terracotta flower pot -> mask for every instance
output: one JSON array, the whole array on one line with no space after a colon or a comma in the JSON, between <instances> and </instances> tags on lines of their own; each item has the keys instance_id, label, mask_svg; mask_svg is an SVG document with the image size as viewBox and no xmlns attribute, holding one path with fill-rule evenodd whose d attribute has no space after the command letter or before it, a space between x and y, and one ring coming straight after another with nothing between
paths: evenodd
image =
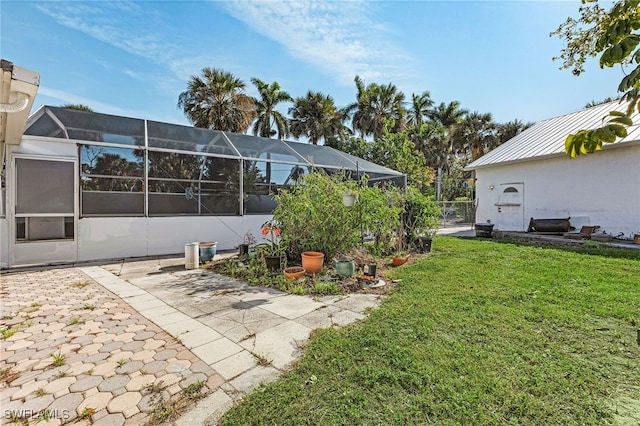
<instances>
[{"instance_id":1,"label":"terracotta flower pot","mask_svg":"<svg viewBox=\"0 0 640 426\"><path fill-rule=\"evenodd\" d=\"M409 258L409 255L405 256L394 256L392 259L393 266L400 266L407 262Z\"/></svg>"},{"instance_id":2,"label":"terracotta flower pot","mask_svg":"<svg viewBox=\"0 0 640 426\"><path fill-rule=\"evenodd\" d=\"M308 252L302 252L302 266L306 271L306 273L313 274L321 272L323 267L324 255L323 253L310 251Z\"/></svg>"},{"instance_id":3,"label":"terracotta flower pot","mask_svg":"<svg viewBox=\"0 0 640 426\"><path fill-rule=\"evenodd\" d=\"M294 280L301 278L305 273L307 271L302 267L298 266L294 266L292 267L288 267L284 269L284 274L287 279Z\"/></svg>"}]
</instances>

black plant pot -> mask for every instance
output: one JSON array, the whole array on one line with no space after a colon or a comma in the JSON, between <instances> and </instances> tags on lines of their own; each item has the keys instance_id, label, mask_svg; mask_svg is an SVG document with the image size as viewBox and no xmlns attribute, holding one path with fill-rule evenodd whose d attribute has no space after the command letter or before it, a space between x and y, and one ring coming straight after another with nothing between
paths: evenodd
<instances>
[{"instance_id":1,"label":"black plant pot","mask_svg":"<svg viewBox=\"0 0 640 426\"><path fill-rule=\"evenodd\" d=\"M240 244L239 247L239 254L240 256L244 256L248 255L249 251L249 244Z\"/></svg>"},{"instance_id":2,"label":"black plant pot","mask_svg":"<svg viewBox=\"0 0 640 426\"><path fill-rule=\"evenodd\" d=\"M492 238L493 236L493 230L494 224L482 223L476 223L475 226L476 233L476 237L487 238Z\"/></svg>"},{"instance_id":3,"label":"black plant pot","mask_svg":"<svg viewBox=\"0 0 640 426\"><path fill-rule=\"evenodd\" d=\"M420 253L427 253L431 251L432 242L432 238L428 237L416 237L412 242L412 244L417 252Z\"/></svg>"},{"instance_id":4,"label":"black plant pot","mask_svg":"<svg viewBox=\"0 0 640 426\"><path fill-rule=\"evenodd\" d=\"M267 267L268 270L273 271L279 271L281 268L281 262L282 258L279 256L265 256L265 263Z\"/></svg>"}]
</instances>

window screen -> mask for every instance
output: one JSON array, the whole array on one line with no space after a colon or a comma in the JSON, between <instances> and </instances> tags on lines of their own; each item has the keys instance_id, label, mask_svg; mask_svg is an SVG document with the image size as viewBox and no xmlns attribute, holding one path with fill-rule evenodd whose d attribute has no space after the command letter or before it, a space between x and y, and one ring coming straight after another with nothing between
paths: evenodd
<instances>
[{"instance_id":1,"label":"window screen","mask_svg":"<svg viewBox=\"0 0 640 426\"><path fill-rule=\"evenodd\" d=\"M16 197L16 214L74 214L74 162L25 159L16 159L17 188Z\"/></svg>"}]
</instances>

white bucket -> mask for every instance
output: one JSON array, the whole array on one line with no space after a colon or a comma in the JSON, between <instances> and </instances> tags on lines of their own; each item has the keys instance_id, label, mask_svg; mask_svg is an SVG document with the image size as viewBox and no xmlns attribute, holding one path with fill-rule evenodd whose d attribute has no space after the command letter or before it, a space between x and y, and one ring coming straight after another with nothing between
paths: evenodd
<instances>
[{"instance_id":1,"label":"white bucket","mask_svg":"<svg viewBox=\"0 0 640 426\"><path fill-rule=\"evenodd\" d=\"M185 269L195 269L199 268L199 242L193 242L185 244Z\"/></svg>"}]
</instances>

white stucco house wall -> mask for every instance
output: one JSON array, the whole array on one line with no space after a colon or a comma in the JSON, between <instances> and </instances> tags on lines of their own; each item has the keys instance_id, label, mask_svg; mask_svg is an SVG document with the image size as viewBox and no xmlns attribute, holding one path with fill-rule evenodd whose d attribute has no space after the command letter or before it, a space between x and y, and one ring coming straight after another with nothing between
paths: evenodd
<instances>
[{"instance_id":1,"label":"white stucco house wall","mask_svg":"<svg viewBox=\"0 0 640 426\"><path fill-rule=\"evenodd\" d=\"M601 126L612 110L625 111L627 104L614 101L577 112L541 121L532 126L489 153L468 165L466 169L474 171L476 180L476 223L493 222L495 231L527 231L530 219L570 218L571 225L579 229L584 225L595 225L608 234L630 238L640 231L640 125L640 114L636 113L632 118L635 124L628 128L628 137L606 145L596 153L570 158L565 154L565 140L568 135L582 129L589 129Z\"/></svg>"}]
</instances>

